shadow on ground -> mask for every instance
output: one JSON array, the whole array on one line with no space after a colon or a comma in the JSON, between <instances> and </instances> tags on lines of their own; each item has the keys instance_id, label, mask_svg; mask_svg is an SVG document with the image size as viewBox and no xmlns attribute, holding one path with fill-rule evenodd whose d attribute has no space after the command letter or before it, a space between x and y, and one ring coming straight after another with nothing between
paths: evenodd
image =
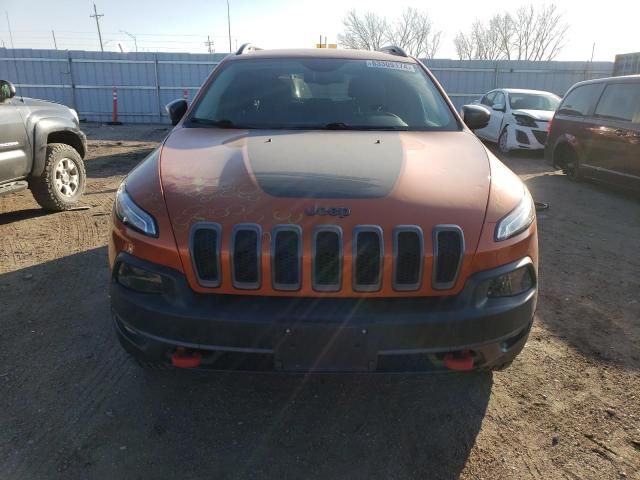
<instances>
[{"instance_id":1,"label":"shadow on ground","mask_svg":"<svg viewBox=\"0 0 640 480\"><path fill-rule=\"evenodd\" d=\"M492 386L492 374L446 375L294 375L173 371L145 372L130 362L117 343L111 327L107 291L106 249L102 247L0 276L0 356L1 416L0 421L0 475L3 479L26 478L404 478L458 479L484 419Z\"/></svg>"},{"instance_id":2,"label":"shadow on ground","mask_svg":"<svg viewBox=\"0 0 640 480\"><path fill-rule=\"evenodd\" d=\"M111 141L115 143L130 142L159 142L167 135L171 128L169 125L161 124L129 124L114 126L92 122L82 122L81 127L90 141L94 140L103 141Z\"/></svg>"},{"instance_id":3,"label":"shadow on ground","mask_svg":"<svg viewBox=\"0 0 640 480\"><path fill-rule=\"evenodd\" d=\"M43 216L55 214L55 212L51 212L40 208L30 208L21 210L5 212L0 214L0 225L3 225L15 222L37 218Z\"/></svg>"},{"instance_id":4,"label":"shadow on ground","mask_svg":"<svg viewBox=\"0 0 640 480\"><path fill-rule=\"evenodd\" d=\"M127 175L131 170L151 152L154 148L139 148L138 150L99 156L85 162L86 173L89 178L102 178Z\"/></svg>"}]
</instances>

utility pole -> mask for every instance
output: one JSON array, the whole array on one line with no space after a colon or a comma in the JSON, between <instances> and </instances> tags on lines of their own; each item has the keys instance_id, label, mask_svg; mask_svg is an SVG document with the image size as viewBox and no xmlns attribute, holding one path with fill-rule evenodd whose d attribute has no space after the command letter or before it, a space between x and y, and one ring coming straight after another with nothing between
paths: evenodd
<instances>
[{"instance_id":1,"label":"utility pole","mask_svg":"<svg viewBox=\"0 0 640 480\"><path fill-rule=\"evenodd\" d=\"M207 38L207 42L206 40L205 45L208 49L208 53L210 54L214 52L213 51L214 42L210 40L210 36L208 34Z\"/></svg>"},{"instance_id":2,"label":"utility pole","mask_svg":"<svg viewBox=\"0 0 640 480\"><path fill-rule=\"evenodd\" d=\"M232 46L231 35L230 16L230 11L229 0L227 0L228 28L229 49L229 53L232 53Z\"/></svg>"},{"instance_id":3,"label":"utility pole","mask_svg":"<svg viewBox=\"0 0 640 480\"><path fill-rule=\"evenodd\" d=\"M136 36L126 31L122 30L119 31L133 39L136 53L138 52L137 40Z\"/></svg>"},{"instance_id":4,"label":"utility pole","mask_svg":"<svg viewBox=\"0 0 640 480\"><path fill-rule=\"evenodd\" d=\"M13 41L11 28L9 18L8 13L5 9L5 13L10 39L11 48L14 49L14 45Z\"/></svg>"},{"instance_id":5,"label":"utility pole","mask_svg":"<svg viewBox=\"0 0 640 480\"><path fill-rule=\"evenodd\" d=\"M90 15L90 18L95 18L98 32L101 50L103 53L104 51L103 45L100 28L99 19L104 16L103 14L99 14L97 13L97 9L95 3L93 4L94 8L94 15Z\"/></svg>"},{"instance_id":6,"label":"utility pole","mask_svg":"<svg viewBox=\"0 0 640 480\"><path fill-rule=\"evenodd\" d=\"M55 50L58 50L55 34L54 30L51 30L52 35L54 44Z\"/></svg>"}]
</instances>

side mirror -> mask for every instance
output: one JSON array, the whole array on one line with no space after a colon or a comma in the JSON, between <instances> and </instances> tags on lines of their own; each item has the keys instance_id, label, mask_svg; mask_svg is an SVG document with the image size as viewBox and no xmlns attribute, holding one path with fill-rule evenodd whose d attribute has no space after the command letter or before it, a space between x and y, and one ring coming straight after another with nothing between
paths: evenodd
<instances>
[{"instance_id":1,"label":"side mirror","mask_svg":"<svg viewBox=\"0 0 640 480\"><path fill-rule=\"evenodd\" d=\"M0 80L0 103L8 99L12 98L16 95L16 91L15 87L11 82L4 80Z\"/></svg>"},{"instance_id":2,"label":"side mirror","mask_svg":"<svg viewBox=\"0 0 640 480\"><path fill-rule=\"evenodd\" d=\"M186 112L188 107L187 101L183 99L177 99L167 104L165 108L167 112L173 126L177 125L182 118Z\"/></svg>"},{"instance_id":3,"label":"side mirror","mask_svg":"<svg viewBox=\"0 0 640 480\"><path fill-rule=\"evenodd\" d=\"M492 109L496 111L505 112L505 105L500 103L498 104L494 104L492 107Z\"/></svg>"},{"instance_id":4,"label":"side mirror","mask_svg":"<svg viewBox=\"0 0 640 480\"><path fill-rule=\"evenodd\" d=\"M462 114L463 120L469 129L474 130L481 129L487 126L491 117L491 113L489 109L481 105L464 105L462 108Z\"/></svg>"}]
</instances>

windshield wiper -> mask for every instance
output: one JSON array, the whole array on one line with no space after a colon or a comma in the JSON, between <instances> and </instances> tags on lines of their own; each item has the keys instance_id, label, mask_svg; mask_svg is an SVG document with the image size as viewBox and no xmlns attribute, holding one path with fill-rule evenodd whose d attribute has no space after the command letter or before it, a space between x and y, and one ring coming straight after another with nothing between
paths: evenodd
<instances>
[{"instance_id":1,"label":"windshield wiper","mask_svg":"<svg viewBox=\"0 0 640 480\"><path fill-rule=\"evenodd\" d=\"M374 131L394 131L398 130L402 131L410 129L408 126L397 126L391 125L387 126L381 125L352 125L342 122L331 122L322 126L321 128L329 130L351 130Z\"/></svg>"},{"instance_id":2,"label":"windshield wiper","mask_svg":"<svg viewBox=\"0 0 640 480\"><path fill-rule=\"evenodd\" d=\"M191 122L199 124L212 126L220 128L238 128L231 120L225 119L218 120L214 120L203 118L196 118L191 118Z\"/></svg>"},{"instance_id":3,"label":"windshield wiper","mask_svg":"<svg viewBox=\"0 0 640 480\"><path fill-rule=\"evenodd\" d=\"M353 129L353 127L346 123L342 122L331 122L326 124L322 127L325 129L332 130L344 130Z\"/></svg>"}]
</instances>

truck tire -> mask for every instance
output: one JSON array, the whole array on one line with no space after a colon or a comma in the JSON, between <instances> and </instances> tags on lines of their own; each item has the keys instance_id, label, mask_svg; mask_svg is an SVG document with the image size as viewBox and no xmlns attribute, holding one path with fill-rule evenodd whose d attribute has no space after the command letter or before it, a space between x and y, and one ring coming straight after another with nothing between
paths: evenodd
<instances>
[{"instance_id":1,"label":"truck tire","mask_svg":"<svg viewBox=\"0 0 640 480\"><path fill-rule=\"evenodd\" d=\"M44 169L40 177L29 177L29 186L35 199L45 210L56 211L68 210L76 206L84 192L86 181L86 174L83 161L78 152L72 147L66 144L58 143L52 143L47 145Z\"/></svg>"}]
</instances>

